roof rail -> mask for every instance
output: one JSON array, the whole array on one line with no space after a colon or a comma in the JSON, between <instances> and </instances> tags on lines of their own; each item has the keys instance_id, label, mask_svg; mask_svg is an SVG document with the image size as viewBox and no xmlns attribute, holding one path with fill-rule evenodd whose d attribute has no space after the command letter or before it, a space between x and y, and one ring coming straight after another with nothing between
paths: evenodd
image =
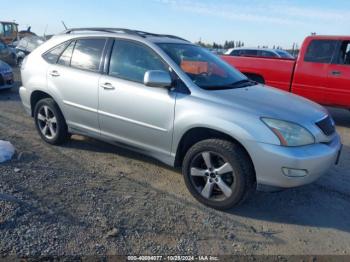
<instances>
[{"instance_id":1,"label":"roof rail","mask_svg":"<svg viewBox=\"0 0 350 262\"><path fill-rule=\"evenodd\" d=\"M63 34L69 34L73 32L84 31L91 31L102 32L113 33L117 32L132 33L132 30L127 29L123 28L112 28L94 27L90 27L88 28L74 28L68 29L64 31L63 30Z\"/></svg>"},{"instance_id":2,"label":"roof rail","mask_svg":"<svg viewBox=\"0 0 350 262\"><path fill-rule=\"evenodd\" d=\"M144 38L148 36L161 37L166 37L180 40L190 42L187 40L173 35L159 34L151 33L142 31L129 29L121 28L113 28L95 27L91 27L89 28L74 28L68 29L62 32L64 34L69 34L73 32L86 31L92 31L109 33L113 33L120 32L128 34L137 35Z\"/></svg>"},{"instance_id":3,"label":"roof rail","mask_svg":"<svg viewBox=\"0 0 350 262\"><path fill-rule=\"evenodd\" d=\"M151 33L142 31L135 30L131 30L138 34L142 36L148 36L161 37L165 37L181 40L188 42L189 42L189 41L180 37L172 35L162 34Z\"/></svg>"}]
</instances>

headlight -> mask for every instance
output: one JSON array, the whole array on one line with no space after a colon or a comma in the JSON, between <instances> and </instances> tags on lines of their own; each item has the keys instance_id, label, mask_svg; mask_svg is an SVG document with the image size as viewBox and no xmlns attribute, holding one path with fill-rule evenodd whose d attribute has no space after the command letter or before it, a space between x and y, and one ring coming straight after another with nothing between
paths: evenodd
<instances>
[{"instance_id":1,"label":"headlight","mask_svg":"<svg viewBox=\"0 0 350 262\"><path fill-rule=\"evenodd\" d=\"M290 122L281 120L266 118L262 118L262 120L275 134L279 138L281 145L286 146L301 146L315 143L315 139L313 135L305 128L295 123Z\"/></svg>"}]
</instances>

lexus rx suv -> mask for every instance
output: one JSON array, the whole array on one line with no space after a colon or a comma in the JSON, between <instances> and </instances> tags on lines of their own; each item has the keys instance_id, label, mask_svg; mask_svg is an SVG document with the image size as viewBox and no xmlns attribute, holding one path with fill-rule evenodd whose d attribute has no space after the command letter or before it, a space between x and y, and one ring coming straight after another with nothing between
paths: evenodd
<instances>
[{"instance_id":1,"label":"lexus rx suv","mask_svg":"<svg viewBox=\"0 0 350 262\"><path fill-rule=\"evenodd\" d=\"M73 134L80 134L99 139L146 154L174 167L181 167L186 186L195 198L202 203L217 209L228 209L238 204L255 189L286 188L300 186L314 181L337 162L341 146L332 118L322 106L297 96L253 82L209 51L176 36L156 34L126 29L108 28L81 28L67 30L41 45L25 58L21 67L22 83L20 94L25 109L34 119L37 131L43 140L54 145L63 143Z\"/></svg>"}]
</instances>

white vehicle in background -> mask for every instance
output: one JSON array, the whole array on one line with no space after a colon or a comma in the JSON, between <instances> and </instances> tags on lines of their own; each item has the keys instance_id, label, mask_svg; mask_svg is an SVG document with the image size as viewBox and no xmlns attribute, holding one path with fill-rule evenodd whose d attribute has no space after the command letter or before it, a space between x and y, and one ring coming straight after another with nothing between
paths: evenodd
<instances>
[{"instance_id":1,"label":"white vehicle in background","mask_svg":"<svg viewBox=\"0 0 350 262\"><path fill-rule=\"evenodd\" d=\"M284 50L278 49L257 48L230 48L225 54L225 55L234 56L244 56L265 57L286 58L292 59L296 58L288 52Z\"/></svg>"}]
</instances>

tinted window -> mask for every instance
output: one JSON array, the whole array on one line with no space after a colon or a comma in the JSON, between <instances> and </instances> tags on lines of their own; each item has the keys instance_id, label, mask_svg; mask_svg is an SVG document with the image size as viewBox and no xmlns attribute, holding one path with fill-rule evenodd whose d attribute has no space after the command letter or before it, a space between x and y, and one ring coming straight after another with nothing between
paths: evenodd
<instances>
[{"instance_id":1,"label":"tinted window","mask_svg":"<svg viewBox=\"0 0 350 262\"><path fill-rule=\"evenodd\" d=\"M265 57L276 57L278 56L274 53L269 51L261 50L259 52L260 54L258 55Z\"/></svg>"},{"instance_id":2,"label":"tinted window","mask_svg":"<svg viewBox=\"0 0 350 262\"><path fill-rule=\"evenodd\" d=\"M339 52L337 55L337 58L335 62L338 64L346 65L350 65L350 41L343 41L342 43L341 41Z\"/></svg>"},{"instance_id":3,"label":"tinted window","mask_svg":"<svg viewBox=\"0 0 350 262\"><path fill-rule=\"evenodd\" d=\"M258 54L257 50L241 50L240 55L245 56L257 56Z\"/></svg>"},{"instance_id":4,"label":"tinted window","mask_svg":"<svg viewBox=\"0 0 350 262\"><path fill-rule=\"evenodd\" d=\"M235 56L239 56L239 50L233 50L230 55Z\"/></svg>"},{"instance_id":5,"label":"tinted window","mask_svg":"<svg viewBox=\"0 0 350 262\"><path fill-rule=\"evenodd\" d=\"M306 62L325 63L330 63L332 59L337 43L337 41L329 40L313 40L310 44L308 48L304 59Z\"/></svg>"},{"instance_id":6,"label":"tinted window","mask_svg":"<svg viewBox=\"0 0 350 262\"><path fill-rule=\"evenodd\" d=\"M113 49L111 57L109 71L109 75L129 80L143 83L144 78L144 74L149 70L159 70L168 71L168 67L164 64L160 58L155 52L148 48L140 44L130 41L120 40L116 40Z\"/></svg>"},{"instance_id":7,"label":"tinted window","mask_svg":"<svg viewBox=\"0 0 350 262\"><path fill-rule=\"evenodd\" d=\"M58 62L57 61L60 55L66 47L68 45L67 41L66 43L61 44L57 46L48 52L43 55L43 58L48 62L53 64Z\"/></svg>"},{"instance_id":8,"label":"tinted window","mask_svg":"<svg viewBox=\"0 0 350 262\"><path fill-rule=\"evenodd\" d=\"M0 41L0 49L3 49L7 46L5 44Z\"/></svg>"},{"instance_id":9,"label":"tinted window","mask_svg":"<svg viewBox=\"0 0 350 262\"><path fill-rule=\"evenodd\" d=\"M286 51L282 50L276 50L276 51L280 56L280 57L284 58L288 58L295 59L291 54Z\"/></svg>"},{"instance_id":10,"label":"tinted window","mask_svg":"<svg viewBox=\"0 0 350 262\"><path fill-rule=\"evenodd\" d=\"M71 60L71 66L80 69L88 70L93 71L99 71L100 63L102 55L106 40L104 39L82 39L76 41L76 43Z\"/></svg>"}]
</instances>

